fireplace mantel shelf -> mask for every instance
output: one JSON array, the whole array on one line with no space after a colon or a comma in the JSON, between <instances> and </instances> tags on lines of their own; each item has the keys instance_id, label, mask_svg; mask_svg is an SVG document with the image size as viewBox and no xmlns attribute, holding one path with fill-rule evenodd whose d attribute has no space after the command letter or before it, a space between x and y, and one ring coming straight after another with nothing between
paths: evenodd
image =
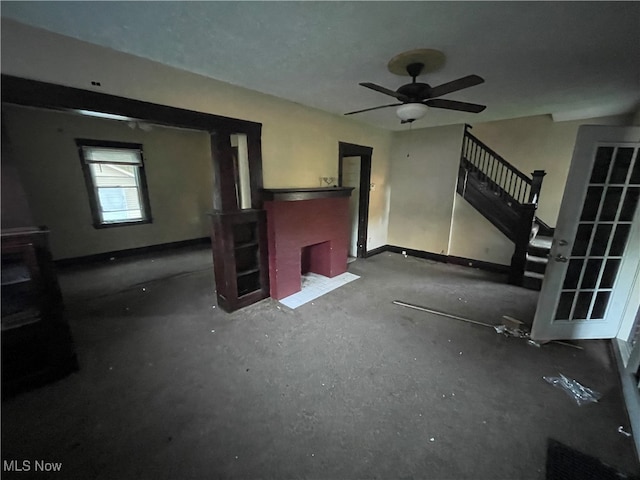
<instances>
[{"instance_id":1,"label":"fireplace mantel shelf","mask_svg":"<svg viewBox=\"0 0 640 480\"><path fill-rule=\"evenodd\" d=\"M267 189L262 189L263 196L263 200L268 201L294 201L326 198L349 197L354 187L321 187L319 188L289 188Z\"/></svg>"}]
</instances>

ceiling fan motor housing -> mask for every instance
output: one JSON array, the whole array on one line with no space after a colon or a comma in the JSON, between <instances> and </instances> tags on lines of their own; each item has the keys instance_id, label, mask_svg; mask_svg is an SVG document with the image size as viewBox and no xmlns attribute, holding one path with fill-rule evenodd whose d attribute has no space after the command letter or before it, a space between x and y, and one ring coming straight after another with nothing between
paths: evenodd
<instances>
[{"instance_id":1,"label":"ceiling fan motor housing","mask_svg":"<svg viewBox=\"0 0 640 480\"><path fill-rule=\"evenodd\" d=\"M408 97L410 101L421 101L429 97L430 85L425 83L415 82L408 84L404 85L398 88L397 92Z\"/></svg>"}]
</instances>

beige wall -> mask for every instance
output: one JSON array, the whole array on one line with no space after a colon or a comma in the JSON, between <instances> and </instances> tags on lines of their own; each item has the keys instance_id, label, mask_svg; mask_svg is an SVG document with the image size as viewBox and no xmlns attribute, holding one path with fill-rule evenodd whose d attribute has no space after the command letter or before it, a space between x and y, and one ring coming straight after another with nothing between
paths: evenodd
<instances>
[{"instance_id":1,"label":"beige wall","mask_svg":"<svg viewBox=\"0 0 640 480\"><path fill-rule=\"evenodd\" d=\"M0 187L1 201L1 225L2 229L25 227L33 226L34 223L26 193L24 188L14 161L13 153L7 133L5 118L3 115L2 124L1 158L1 183Z\"/></svg>"},{"instance_id":2,"label":"beige wall","mask_svg":"<svg viewBox=\"0 0 640 480\"><path fill-rule=\"evenodd\" d=\"M554 122L549 114L537 116L475 124L470 132L528 176L536 169L546 170L547 174L544 178L537 215L550 226L555 227L569 169L578 127L585 124L600 125L620 125L629 124L630 120L629 116L608 117L576 121Z\"/></svg>"},{"instance_id":3,"label":"beige wall","mask_svg":"<svg viewBox=\"0 0 640 480\"><path fill-rule=\"evenodd\" d=\"M459 165L463 128L462 124L395 133L392 151L390 180L391 190L388 243L394 245L441 254L447 254L448 250L458 169Z\"/></svg>"},{"instance_id":4,"label":"beige wall","mask_svg":"<svg viewBox=\"0 0 640 480\"><path fill-rule=\"evenodd\" d=\"M206 213L212 209L212 170L209 137L206 133L155 126L148 132L129 128L128 123L44 110L7 106L3 110L5 125L12 144L17 169L30 202L34 223L50 227L52 252L55 259L67 258L209 236L210 223ZM143 143L146 179L148 184L153 223L149 224L98 229L94 228L81 164L75 144L75 138Z\"/></svg>"},{"instance_id":5,"label":"beige wall","mask_svg":"<svg viewBox=\"0 0 640 480\"><path fill-rule=\"evenodd\" d=\"M634 113L632 119L631 124L635 126L640 126L640 106L638 106L638 107Z\"/></svg>"},{"instance_id":6,"label":"beige wall","mask_svg":"<svg viewBox=\"0 0 640 480\"><path fill-rule=\"evenodd\" d=\"M263 123L262 145L264 182L266 188L294 186L305 187L317 187L319 176L338 176L338 141L373 147L372 181L377 187L371 193L368 248L371 249L386 243L389 202L389 186L387 180L388 163L392 133L369 126L354 119L334 115L166 66L144 59L23 25L13 21L2 19L2 73L107 93L157 103ZM91 80L101 81L102 87L96 88L91 86Z\"/></svg>"},{"instance_id":7,"label":"beige wall","mask_svg":"<svg viewBox=\"0 0 640 480\"><path fill-rule=\"evenodd\" d=\"M391 171L390 175L391 193L388 244L439 254L456 256L495 263L509 265L514 248L513 243L461 197L455 193L464 126L454 125L396 133L392 147Z\"/></svg>"},{"instance_id":8,"label":"beige wall","mask_svg":"<svg viewBox=\"0 0 640 480\"><path fill-rule=\"evenodd\" d=\"M459 195L455 194L455 198L449 249L449 255L495 263L503 265L510 265L512 255L514 251L514 243L505 236L471 205Z\"/></svg>"},{"instance_id":9,"label":"beige wall","mask_svg":"<svg viewBox=\"0 0 640 480\"><path fill-rule=\"evenodd\" d=\"M262 151L265 187L317 187L319 177L338 176L338 141L373 147L371 182L375 184L370 203L368 250L387 243L438 253L447 253L503 263L504 253L495 249L499 239L488 239L488 245L464 243L474 229L483 219L473 210L454 207L455 185L460 152L461 125L392 133L363 124L354 119L341 117L159 64L148 60L114 51L2 19L2 69L3 73L200 111L263 123ZM617 118L555 123L547 115L527 118L477 124L472 132L527 174L537 168L547 170L538 215L554 227L578 126L587 123L611 124L630 120ZM91 80L101 81L102 88L91 87Z\"/></svg>"}]
</instances>

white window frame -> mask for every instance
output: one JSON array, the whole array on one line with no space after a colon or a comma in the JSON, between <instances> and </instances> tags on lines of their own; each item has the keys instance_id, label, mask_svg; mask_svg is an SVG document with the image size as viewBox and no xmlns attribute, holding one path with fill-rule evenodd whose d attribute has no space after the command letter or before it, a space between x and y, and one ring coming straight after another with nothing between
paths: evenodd
<instances>
[{"instance_id":1,"label":"white window frame","mask_svg":"<svg viewBox=\"0 0 640 480\"><path fill-rule=\"evenodd\" d=\"M143 150L141 144L97 140L75 139L79 154L86 183L94 228L104 228L152 223L152 219L144 166ZM134 167L136 188L138 195L141 214L141 218L132 219L106 220L104 213L106 212L101 201L91 165L107 165L115 169L123 166ZM119 153L125 154L117 158Z\"/></svg>"}]
</instances>

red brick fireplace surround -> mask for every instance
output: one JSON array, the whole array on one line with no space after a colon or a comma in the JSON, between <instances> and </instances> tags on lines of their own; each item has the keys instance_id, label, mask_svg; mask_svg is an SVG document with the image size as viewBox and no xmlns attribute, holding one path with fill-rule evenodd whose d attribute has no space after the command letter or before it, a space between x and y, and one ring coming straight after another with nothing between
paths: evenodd
<instances>
[{"instance_id":1,"label":"red brick fireplace surround","mask_svg":"<svg viewBox=\"0 0 640 480\"><path fill-rule=\"evenodd\" d=\"M301 273L313 272L330 277L346 272L349 241L350 237L349 200L353 187L332 187L322 188L263 189L264 208L267 213L267 230L269 253L270 296L276 299L281 299L301 290Z\"/></svg>"}]
</instances>

